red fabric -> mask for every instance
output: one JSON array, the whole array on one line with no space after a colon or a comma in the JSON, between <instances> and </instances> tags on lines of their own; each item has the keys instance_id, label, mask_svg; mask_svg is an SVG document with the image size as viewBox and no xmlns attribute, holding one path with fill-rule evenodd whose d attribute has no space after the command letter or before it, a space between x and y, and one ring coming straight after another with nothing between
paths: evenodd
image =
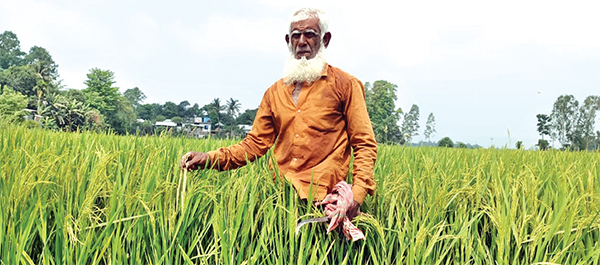
<instances>
[{"instance_id":1,"label":"red fabric","mask_svg":"<svg viewBox=\"0 0 600 265\"><path fill-rule=\"evenodd\" d=\"M352 185L350 185L344 181L341 181L333 187L332 193L328 194L325 199L315 204L323 205L325 214L330 217L330 222L327 230L327 234L342 224L342 231L348 240L356 241L361 239L365 239L363 232L355 226L347 216L347 212L353 201Z\"/></svg>"}]
</instances>

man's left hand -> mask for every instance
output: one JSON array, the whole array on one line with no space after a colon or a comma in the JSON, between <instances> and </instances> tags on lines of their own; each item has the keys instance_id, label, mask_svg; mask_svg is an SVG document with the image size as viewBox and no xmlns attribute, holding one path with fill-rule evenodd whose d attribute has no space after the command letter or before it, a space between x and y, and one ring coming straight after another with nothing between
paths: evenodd
<instances>
[{"instance_id":1,"label":"man's left hand","mask_svg":"<svg viewBox=\"0 0 600 265\"><path fill-rule=\"evenodd\" d=\"M346 213L346 216L351 220L352 220L357 216L360 214L360 204L357 202L353 200Z\"/></svg>"}]
</instances>

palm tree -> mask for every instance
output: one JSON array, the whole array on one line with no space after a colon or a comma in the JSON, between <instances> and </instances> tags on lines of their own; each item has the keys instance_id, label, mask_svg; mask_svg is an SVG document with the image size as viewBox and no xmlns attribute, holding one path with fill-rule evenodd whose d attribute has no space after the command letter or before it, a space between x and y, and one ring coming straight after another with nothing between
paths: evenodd
<instances>
[{"instance_id":1,"label":"palm tree","mask_svg":"<svg viewBox=\"0 0 600 265\"><path fill-rule=\"evenodd\" d=\"M236 100L232 98L231 98L226 102L226 106L227 114L229 115L233 118L235 118L239 113L241 105L241 103L239 103L239 100Z\"/></svg>"},{"instance_id":2,"label":"palm tree","mask_svg":"<svg viewBox=\"0 0 600 265\"><path fill-rule=\"evenodd\" d=\"M227 114L231 117L232 121L230 125L230 134L233 135L235 130L239 129L236 124L235 119L240 110L241 104L239 101L232 98L231 98L226 102L226 106Z\"/></svg>"},{"instance_id":3,"label":"palm tree","mask_svg":"<svg viewBox=\"0 0 600 265\"><path fill-rule=\"evenodd\" d=\"M219 124L221 121L222 116L220 115L222 114L221 111L225 110L226 106L222 106L219 98L215 98L212 103L210 103L208 111L214 113L217 119L217 123L215 124Z\"/></svg>"}]
</instances>

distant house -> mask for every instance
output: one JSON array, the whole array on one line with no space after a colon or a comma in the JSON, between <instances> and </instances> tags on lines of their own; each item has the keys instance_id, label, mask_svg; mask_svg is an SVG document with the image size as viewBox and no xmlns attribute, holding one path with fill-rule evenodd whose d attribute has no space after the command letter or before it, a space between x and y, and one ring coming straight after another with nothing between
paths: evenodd
<instances>
[{"instance_id":1,"label":"distant house","mask_svg":"<svg viewBox=\"0 0 600 265\"><path fill-rule=\"evenodd\" d=\"M212 130L211 126L211 122L209 117L198 117L194 118L193 123L187 123L182 126L190 128L186 128L189 134L193 135L193 137L199 138L203 138L211 135Z\"/></svg>"},{"instance_id":2,"label":"distant house","mask_svg":"<svg viewBox=\"0 0 600 265\"><path fill-rule=\"evenodd\" d=\"M242 136L244 137L251 131L252 127L252 125L244 124L239 124L238 126L242 131Z\"/></svg>"},{"instance_id":3,"label":"distant house","mask_svg":"<svg viewBox=\"0 0 600 265\"><path fill-rule=\"evenodd\" d=\"M169 119L167 119L163 121L157 121L155 124L156 127L177 127L177 124L173 122Z\"/></svg>"},{"instance_id":4,"label":"distant house","mask_svg":"<svg viewBox=\"0 0 600 265\"><path fill-rule=\"evenodd\" d=\"M26 115L24 116L25 120L33 120L39 122L41 121L42 117L41 115L38 115L37 111L32 109L24 109Z\"/></svg>"}]
</instances>

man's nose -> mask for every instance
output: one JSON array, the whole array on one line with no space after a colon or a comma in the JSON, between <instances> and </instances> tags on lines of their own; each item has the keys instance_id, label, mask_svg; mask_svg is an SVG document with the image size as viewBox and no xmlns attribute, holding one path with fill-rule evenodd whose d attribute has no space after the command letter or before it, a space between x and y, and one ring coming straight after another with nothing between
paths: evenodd
<instances>
[{"instance_id":1,"label":"man's nose","mask_svg":"<svg viewBox=\"0 0 600 265\"><path fill-rule=\"evenodd\" d=\"M300 34L299 41L298 39L298 44L299 46L303 46L307 44L307 38L303 35L305 34Z\"/></svg>"}]
</instances>

